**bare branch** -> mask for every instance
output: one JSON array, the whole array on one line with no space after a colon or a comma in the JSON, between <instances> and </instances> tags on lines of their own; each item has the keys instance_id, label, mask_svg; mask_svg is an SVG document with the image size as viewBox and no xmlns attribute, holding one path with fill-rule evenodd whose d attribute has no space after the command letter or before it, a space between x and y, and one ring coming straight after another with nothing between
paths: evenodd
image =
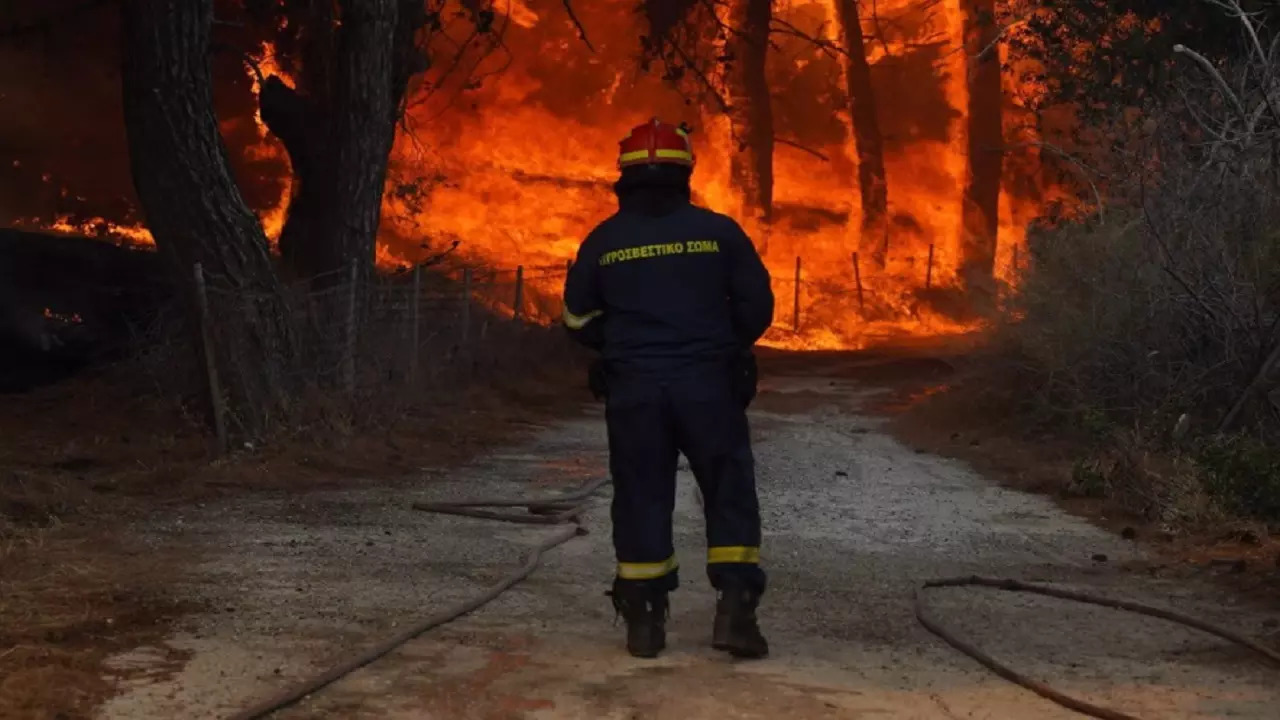
<instances>
[{"instance_id":1,"label":"bare branch","mask_svg":"<svg viewBox=\"0 0 1280 720\"><path fill-rule=\"evenodd\" d=\"M1048 151L1068 161L1078 170L1080 175L1090 187L1094 197L1097 216L1100 221L1105 221L1104 202L1100 190L1090 175L1102 176L1102 174L1062 148L1048 142L1036 140L1012 145L1007 145L1002 148L1004 151L1033 147Z\"/></svg>"},{"instance_id":2,"label":"bare branch","mask_svg":"<svg viewBox=\"0 0 1280 720\"><path fill-rule=\"evenodd\" d=\"M594 53L596 50L589 39L585 28L577 16L572 6L572 0L563 0L563 5L570 19L576 28L580 38L590 51Z\"/></svg>"},{"instance_id":3,"label":"bare branch","mask_svg":"<svg viewBox=\"0 0 1280 720\"><path fill-rule=\"evenodd\" d=\"M450 255L460 247L460 240L455 239L448 248L433 255L417 263L417 266L424 268L436 265L444 261Z\"/></svg>"},{"instance_id":4,"label":"bare branch","mask_svg":"<svg viewBox=\"0 0 1280 720\"><path fill-rule=\"evenodd\" d=\"M1249 36L1261 62L1267 63L1268 57L1252 19L1261 13L1248 13L1242 8L1237 0L1204 0L1226 11L1229 17L1239 19L1244 27L1246 32Z\"/></svg>"},{"instance_id":5,"label":"bare branch","mask_svg":"<svg viewBox=\"0 0 1280 720\"><path fill-rule=\"evenodd\" d=\"M773 139L775 143L795 148L814 156L826 162L830 162L830 158L824 154L817 150L803 145L795 141L775 136Z\"/></svg>"},{"instance_id":6,"label":"bare branch","mask_svg":"<svg viewBox=\"0 0 1280 720\"><path fill-rule=\"evenodd\" d=\"M1177 44L1173 47L1174 52L1188 56L1202 66L1216 82L1225 96L1229 99L1242 120L1247 124L1249 120L1248 115L1241 100L1232 89L1215 66L1205 57L1181 44Z\"/></svg>"},{"instance_id":7,"label":"bare branch","mask_svg":"<svg viewBox=\"0 0 1280 720\"><path fill-rule=\"evenodd\" d=\"M848 50L829 40L805 32L791 23L776 16L771 17L770 33L789 35L802 39L812 44L830 57L848 56ZM777 25L777 30L772 26Z\"/></svg>"}]
</instances>

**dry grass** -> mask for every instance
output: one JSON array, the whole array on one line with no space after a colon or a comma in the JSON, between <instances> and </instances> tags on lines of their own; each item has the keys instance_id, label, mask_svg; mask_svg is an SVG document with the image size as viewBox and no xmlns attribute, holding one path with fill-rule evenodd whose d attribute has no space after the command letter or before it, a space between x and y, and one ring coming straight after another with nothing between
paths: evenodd
<instances>
[{"instance_id":1,"label":"dry grass","mask_svg":"<svg viewBox=\"0 0 1280 720\"><path fill-rule=\"evenodd\" d=\"M110 533L54 525L45 529L10 535L0 546L0 649L0 716L14 720L73 720L92 717L92 709L112 692L112 679L103 674L102 662L112 653L155 641L186 608L165 595L163 579L175 569L173 559L120 544Z\"/></svg>"},{"instance_id":2,"label":"dry grass","mask_svg":"<svg viewBox=\"0 0 1280 720\"><path fill-rule=\"evenodd\" d=\"M992 371L999 359L978 355L958 363L962 370L943 384L900 388L879 410L891 416L890 432L912 448L966 461L984 475L1011 488L1047 495L1065 510L1144 545L1153 553L1154 561L1133 566L1130 570L1173 578L1208 577L1238 593L1273 605L1280 596L1280 535L1264 523L1228 514L1206 489L1201 474L1189 459L1168 453L1134 431L1116 431L1102 442L1088 433L1068 431L1033 412L1007 374Z\"/></svg>"},{"instance_id":3,"label":"dry grass","mask_svg":"<svg viewBox=\"0 0 1280 720\"><path fill-rule=\"evenodd\" d=\"M260 447L212 460L210 440L195 412L198 397L157 393L162 386L135 365L118 366L24 395L8 397L0 423L0 565L0 718L19 720L75 720L92 717L93 709L113 692L113 680L104 672L103 661L115 652L160 640L188 608L169 590L192 559L141 548L130 539L128 520L161 508L233 494L287 490L295 492L372 483L387 485L420 477L420 469L461 463L487 448L518 440L551 418L578 410L589 398L581 365L561 333L509 324L491 332L489 350L450 362L437 358L441 371L411 394L399 388L395 404L316 399L299 424Z\"/></svg>"}]
</instances>

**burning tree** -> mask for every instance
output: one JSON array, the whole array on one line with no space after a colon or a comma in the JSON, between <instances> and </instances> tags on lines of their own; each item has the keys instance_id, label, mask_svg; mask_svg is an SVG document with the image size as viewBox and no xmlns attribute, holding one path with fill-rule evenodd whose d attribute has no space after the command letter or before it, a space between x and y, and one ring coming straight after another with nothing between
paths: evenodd
<instances>
[{"instance_id":1,"label":"burning tree","mask_svg":"<svg viewBox=\"0 0 1280 720\"><path fill-rule=\"evenodd\" d=\"M702 165L693 180L696 201L753 223L775 277L789 283L801 255L804 269L795 302L807 306L805 329L793 337L776 332L770 341L799 347L848 347L872 332L948 332L975 322L964 314L965 270L976 270L980 286L990 286L991 266L1008 281L1010 247L1022 243L1021 225L1040 213L1041 166L1035 151L1001 157L1000 125L1015 117L1012 74L999 72L999 56L986 10L1010 4L924 0L761 2L753 0L605 1L566 5L555 0L514 0L508 5L471 0L347 0L211 0L216 19L205 38L218 120L204 123L205 147L215 149L220 129L231 164L223 179L264 222L266 255L279 248L279 280L265 279L253 296L271 294L270 283L301 278L344 279L353 259L365 276L375 262L414 262L455 244L470 263L560 267L589 227L612 209L613 152L619 132L653 114L670 119L693 108L711 131L695 137ZM148 236L134 213L139 203L125 192L117 212L104 202L76 204L103 195L67 173L68 161L44 193L66 199L24 215L43 227L82 228L101 215L104 226ZM181 200L175 186L148 189L149 214L205 211ZM154 156L136 170L156 174L189 160ZM212 283L227 283L224 262L200 256ZM166 254L174 247L175 221L154 223ZM27 153L21 171L37 178L50 165ZM525 277L540 292L555 293L551 272ZM637 39L658 73L635 72ZM43 109L39 122L57 122L61 113ZM239 247L218 240L205 255ZM0 181L18 174L0 163ZM200 203L227 206L212 194ZM850 253L861 252L857 276Z\"/></svg>"},{"instance_id":2,"label":"burning tree","mask_svg":"<svg viewBox=\"0 0 1280 720\"><path fill-rule=\"evenodd\" d=\"M287 310L260 222L246 204L230 172L227 151L220 136L213 107L211 70L208 56L213 16L213 0L140 0L123 4L122 74L125 117L134 182L158 248L170 258L181 287L191 288L193 266L198 263L226 291L255 300L234 305L243 318L251 341L243 345L249 357L228 358L220 345L205 346L205 353L217 353L224 367L238 366L244 370L231 376L227 389L231 406L250 432L257 431L264 417L283 406L295 357Z\"/></svg>"},{"instance_id":3,"label":"burning tree","mask_svg":"<svg viewBox=\"0 0 1280 720\"><path fill-rule=\"evenodd\" d=\"M279 243L286 270L297 277L310 278L340 271L355 260L363 277L373 269L388 159L410 77L427 68L426 57L417 44L419 30L438 20L438 9L429 15L423 0L348 0L344 2L291 0L281 3L250 5L250 12L263 25L279 28L273 39L277 54L294 62L296 87L290 87L278 74L265 78L260 95L261 115L268 128L286 145L295 177L294 192Z\"/></svg>"},{"instance_id":4,"label":"burning tree","mask_svg":"<svg viewBox=\"0 0 1280 720\"><path fill-rule=\"evenodd\" d=\"M845 51L845 72L852 128L856 146L858 170L858 182L861 201L861 234L860 251L883 269L885 262L885 251L888 241L888 187L884 162L884 146L879 124L870 64L867 59L862 23L859 16L860 4L857 0L838 0L838 9Z\"/></svg>"},{"instance_id":5,"label":"burning tree","mask_svg":"<svg viewBox=\"0 0 1280 720\"><path fill-rule=\"evenodd\" d=\"M999 224L999 207L1004 149L1002 118L1003 92L995 0L965 0L961 4L963 9L965 46L969 56L966 76L969 100L967 133L968 137L968 171L964 199L960 278L979 299L985 295L988 302L994 295L993 283Z\"/></svg>"},{"instance_id":6,"label":"burning tree","mask_svg":"<svg viewBox=\"0 0 1280 720\"><path fill-rule=\"evenodd\" d=\"M772 11L772 0L732 0L725 12L725 19L729 29L724 40L724 84L728 102L727 113L738 138L739 153L731 158L731 175L743 198L743 214L767 222L771 219L773 207L773 167L774 133L771 95L765 71Z\"/></svg>"},{"instance_id":7,"label":"burning tree","mask_svg":"<svg viewBox=\"0 0 1280 720\"><path fill-rule=\"evenodd\" d=\"M123 4L123 96L134 182L158 249L170 257L183 286L191 286L193 265L199 264L211 285L212 316L232 319L238 337L206 337L205 351L223 369L232 413L250 434L258 434L267 418L286 409L297 383L307 381L293 337L290 313L261 223L247 205L229 169L229 159L214 112L210 55L215 0L141 0ZM283 3L246 3L247 15L276 29L283 44L296 50L297 87L289 87L277 75L265 80L260 96L263 118L288 148L298 183L280 245L287 272L307 279L355 266L357 282L369 276L374 263L388 161L410 78L428 67L418 42L423 28L440 21L421 0L345 0L339 3L301 0ZM479 31L486 33L494 14L485 6L472 2L468 7Z\"/></svg>"},{"instance_id":8,"label":"burning tree","mask_svg":"<svg viewBox=\"0 0 1280 720\"><path fill-rule=\"evenodd\" d=\"M772 14L772 0L677 1L643 0L640 10L648 25L648 33L641 38L646 63L654 59L663 64L665 78L688 94L713 121L719 114L728 118L730 145L736 150L730 159L730 176L741 212L748 217L768 221L773 211L773 162L774 136L771 93L765 71Z\"/></svg>"}]
</instances>

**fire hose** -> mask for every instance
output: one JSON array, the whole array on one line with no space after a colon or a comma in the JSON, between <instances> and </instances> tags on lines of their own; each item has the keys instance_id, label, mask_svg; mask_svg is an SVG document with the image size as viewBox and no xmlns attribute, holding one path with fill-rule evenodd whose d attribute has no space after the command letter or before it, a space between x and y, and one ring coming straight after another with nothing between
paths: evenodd
<instances>
[{"instance_id":1,"label":"fire hose","mask_svg":"<svg viewBox=\"0 0 1280 720\"><path fill-rule=\"evenodd\" d=\"M1085 715L1106 720L1141 720L1135 716L1087 702L1065 694L1014 670L974 645L964 640L930 616L926 610L925 594L932 588L983 587L1007 591L1029 593L1120 610L1164 620L1196 629L1245 647L1280 665L1280 654L1238 633L1187 615L1140 603L1103 597L1086 593L1009 579L969 576L930 580L918 589L915 596L915 615L921 625L956 649L978 662L999 676L1064 707Z\"/></svg>"},{"instance_id":2,"label":"fire hose","mask_svg":"<svg viewBox=\"0 0 1280 720\"><path fill-rule=\"evenodd\" d=\"M495 599L533 573L545 553L575 537L588 533L579 520L589 498L610 480L606 477L591 481L571 493L550 498L533 500L487 499L450 502L420 502L413 505L414 509L434 513L456 515L527 524L568 526L545 539L527 553L521 566L500 579L476 596L420 620L402 632L337 665L230 716L228 720L260 720L279 710L292 705L349 674L385 656L416 637L474 611ZM524 508L528 513L500 512L487 508Z\"/></svg>"},{"instance_id":3,"label":"fire hose","mask_svg":"<svg viewBox=\"0 0 1280 720\"><path fill-rule=\"evenodd\" d=\"M545 553L588 531L579 522L589 498L610 480L606 477L589 482L571 493L544 499L487 499L447 502L417 502L412 508L423 511L525 524L548 525L570 525L543 540L525 555L523 564L476 596L420 620L402 632L325 671L285 689L247 709L230 716L227 720L260 720L295 703L388 654L416 637L479 609L534 573ZM1127 611L1176 623L1211 634L1254 651L1280 665L1280 654L1238 633L1189 616L1153 606L1010 579L971 576L928 580L915 593L915 616L924 628L999 676L1075 712L1103 720L1141 720L1134 716L1069 696L1012 669L942 625L927 612L926 593L932 588L980 587L1035 594ZM501 512L494 508L524 508L527 513Z\"/></svg>"}]
</instances>

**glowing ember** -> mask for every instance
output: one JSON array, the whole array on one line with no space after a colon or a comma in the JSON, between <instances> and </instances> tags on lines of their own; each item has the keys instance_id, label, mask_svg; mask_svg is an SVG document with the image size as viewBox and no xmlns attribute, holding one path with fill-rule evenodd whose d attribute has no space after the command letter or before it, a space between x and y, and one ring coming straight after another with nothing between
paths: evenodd
<instances>
[{"instance_id":1,"label":"glowing ember","mask_svg":"<svg viewBox=\"0 0 1280 720\"><path fill-rule=\"evenodd\" d=\"M82 324L82 317L77 313L66 314L56 312L51 309L46 307L43 311L43 316L49 320L54 320L66 324Z\"/></svg>"},{"instance_id":2,"label":"glowing ember","mask_svg":"<svg viewBox=\"0 0 1280 720\"><path fill-rule=\"evenodd\" d=\"M149 230L140 225L123 225L100 218L92 218L85 220L78 220L64 214L52 222L46 222L39 219L31 219L15 223L16 227L37 229L62 234L94 237L112 241L119 245L146 248L154 247L154 240Z\"/></svg>"}]
</instances>

